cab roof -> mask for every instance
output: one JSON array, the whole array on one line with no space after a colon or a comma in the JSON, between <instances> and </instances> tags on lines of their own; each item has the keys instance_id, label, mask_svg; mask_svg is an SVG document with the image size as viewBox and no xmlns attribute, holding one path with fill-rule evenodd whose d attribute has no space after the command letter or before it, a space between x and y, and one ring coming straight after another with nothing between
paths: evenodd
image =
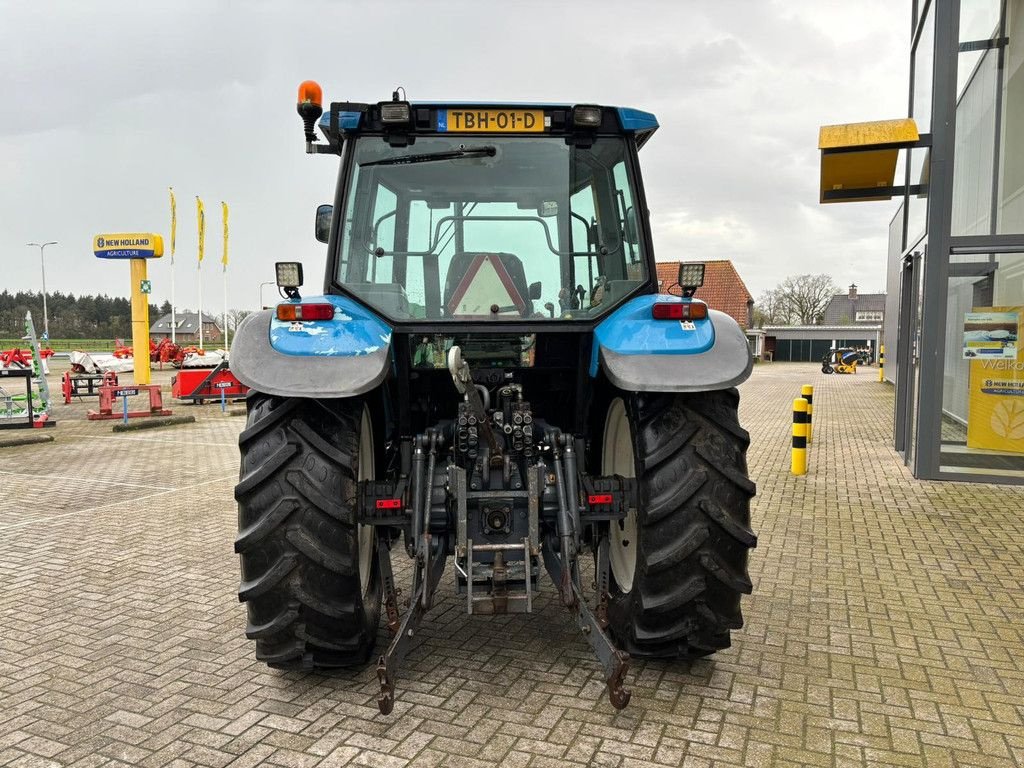
<instances>
[{"instance_id":1,"label":"cab roof","mask_svg":"<svg viewBox=\"0 0 1024 768\"><path fill-rule=\"evenodd\" d=\"M439 133L439 121L450 110L542 110L551 122L551 129L543 134L535 133L528 135L565 135L571 133L570 116L575 105L563 103L456 102L423 101L410 103L413 118L408 133ZM383 130L375 111L378 105L345 102L332 104L319 120L319 127L324 136L332 143L345 136L366 133L376 134ZM653 114L635 108L602 106L603 118L598 133L634 134L639 148L648 140L660 125ZM332 135L332 112L336 113L337 130L340 136Z\"/></svg>"}]
</instances>

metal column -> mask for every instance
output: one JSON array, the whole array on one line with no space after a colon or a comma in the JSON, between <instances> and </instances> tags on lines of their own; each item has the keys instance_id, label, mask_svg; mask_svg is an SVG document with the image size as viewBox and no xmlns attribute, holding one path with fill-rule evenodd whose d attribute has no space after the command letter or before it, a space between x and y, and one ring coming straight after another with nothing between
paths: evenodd
<instances>
[{"instance_id":1,"label":"metal column","mask_svg":"<svg viewBox=\"0 0 1024 768\"><path fill-rule=\"evenodd\" d=\"M927 214L928 254L924 261L923 315L922 319L919 398L915 406L918 410L916 442L913 471L916 477L931 479L938 477L941 428L945 335L947 331L946 300L950 243L956 119L956 101L960 0L932 0L931 11L934 15L933 94L931 116L932 145L930 154L928 210Z\"/></svg>"}]
</instances>

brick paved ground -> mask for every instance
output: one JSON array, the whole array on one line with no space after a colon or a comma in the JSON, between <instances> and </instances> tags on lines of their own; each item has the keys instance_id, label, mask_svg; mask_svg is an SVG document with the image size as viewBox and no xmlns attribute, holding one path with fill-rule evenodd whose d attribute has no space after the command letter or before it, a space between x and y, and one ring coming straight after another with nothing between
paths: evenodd
<instances>
[{"instance_id":1,"label":"brick paved ground","mask_svg":"<svg viewBox=\"0 0 1024 768\"><path fill-rule=\"evenodd\" d=\"M813 365L761 365L743 389L743 417L752 434L751 471L759 486L754 518L761 540L750 565L756 592L744 603L747 622L731 648L691 667L639 662L632 668L633 703L616 714L603 696L598 665L549 594L530 618L465 617L449 581L403 672L395 713L384 719L374 705L376 686L371 670L333 675L278 673L256 663L243 633L244 609L236 600L235 512L230 492L238 470L235 441L243 420L205 409L176 406L177 413L200 413L197 425L113 436L109 424L84 422L81 406L59 407L55 443L0 451L0 766L333 765L564 766L856 765L1007 766L1024 764L1024 488L914 482L889 447L892 392L873 375L823 377ZM802 382L817 385L811 473L802 479L788 476L789 407Z\"/></svg>"}]
</instances>

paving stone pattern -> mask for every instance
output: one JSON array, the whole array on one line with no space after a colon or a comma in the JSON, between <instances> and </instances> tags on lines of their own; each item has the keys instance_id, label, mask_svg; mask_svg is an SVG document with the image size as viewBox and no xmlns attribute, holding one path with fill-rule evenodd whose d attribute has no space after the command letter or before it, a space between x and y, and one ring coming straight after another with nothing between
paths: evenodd
<instances>
[{"instance_id":1,"label":"paving stone pattern","mask_svg":"<svg viewBox=\"0 0 1024 768\"><path fill-rule=\"evenodd\" d=\"M466 617L449 575L401 676L395 712L384 718L376 710L373 669L329 674L276 672L255 661L236 594L239 567L232 546L235 529L236 438L244 420L221 413L219 405L173 407L200 417L195 425L113 436L109 423L84 421L85 405L58 406L54 443L0 450L0 765L5 766L583 766L778 765L1019 766L1024 764L1024 488L914 481L890 448L892 390L873 375L823 376L814 365L760 365L742 389L742 418L752 433L751 472L759 487L753 518L761 539L750 564L756 592L745 603L746 624L727 651L689 666L637 661L630 670L633 703L621 713L606 703L599 667L544 583L545 594L530 617ZM807 477L788 475L790 406L802 383L816 384L814 434Z\"/></svg>"}]
</instances>

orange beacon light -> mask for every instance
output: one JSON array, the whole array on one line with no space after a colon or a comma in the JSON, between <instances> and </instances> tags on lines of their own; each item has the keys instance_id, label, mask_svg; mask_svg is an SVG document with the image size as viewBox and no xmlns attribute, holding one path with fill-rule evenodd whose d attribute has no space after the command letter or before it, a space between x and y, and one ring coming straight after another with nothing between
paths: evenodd
<instances>
[{"instance_id":1,"label":"orange beacon light","mask_svg":"<svg viewBox=\"0 0 1024 768\"><path fill-rule=\"evenodd\" d=\"M314 133L316 122L322 113L322 88L316 81L308 80L300 84L298 90L298 97L297 110L304 123L306 142L311 143L317 141Z\"/></svg>"}]
</instances>

